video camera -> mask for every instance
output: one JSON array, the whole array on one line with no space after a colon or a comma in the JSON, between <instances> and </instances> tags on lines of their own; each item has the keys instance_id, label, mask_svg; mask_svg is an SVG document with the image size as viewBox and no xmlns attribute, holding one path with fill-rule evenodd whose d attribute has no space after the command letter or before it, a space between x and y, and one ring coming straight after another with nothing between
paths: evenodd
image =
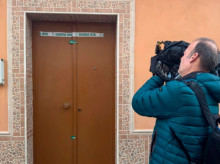
<instances>
[{"instance_id":1,"label":"video camera","mask_svg":"<svg viewBox=\"0 0 220 164\"><path fill-rule=\"evenodd\" d=\"M153 74L153 75L157 75L159 76L166 81L170 81L175 79L178 77L179 77L178 71L180 63L180 60L183 55L185 50L189 45L190 44L184 41L158 41L156 45L155 52L156 55L151 58L150 72L154 73ZM210 72L213 74L220 77L220 63L219 63L216 68L212 71ZM164 47L162 50L162 46Z\"/></svg>"}]
</instances>

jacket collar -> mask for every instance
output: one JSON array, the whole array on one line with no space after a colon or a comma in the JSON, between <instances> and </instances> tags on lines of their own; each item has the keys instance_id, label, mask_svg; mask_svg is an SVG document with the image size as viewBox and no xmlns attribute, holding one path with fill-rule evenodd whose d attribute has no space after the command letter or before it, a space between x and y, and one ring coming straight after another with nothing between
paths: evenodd
<instances>
[{"instance_id":1,"label":"jacket collar","mask_svg":"<svg viewBox=\"0 0 220 164\"><path fill-rule=\"evenodd\" d=\"M196 72L192 72L184 76L179 79L180 81L185 80L191 79L195 79L196 75L200 73L205 73L202 71L194 71Z\"/></svg>"}]
</instances>

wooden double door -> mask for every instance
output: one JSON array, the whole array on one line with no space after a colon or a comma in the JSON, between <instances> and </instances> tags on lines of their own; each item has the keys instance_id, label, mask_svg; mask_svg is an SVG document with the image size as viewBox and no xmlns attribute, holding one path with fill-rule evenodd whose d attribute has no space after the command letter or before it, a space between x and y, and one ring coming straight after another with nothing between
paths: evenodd
<instances>
[{"instance_id":1,"label":"wooden double door","mask_svg":"<svg viewBox=\"0 0 220 164\"><path fill-rule=\"evenodd\" d=\"M115 163L115 49L116 27L114 23L86 23L64 22L49 22L35 21L32 25L33 75L34 111L33 119L34 131L34 164L111 164ZM72 32L78 33L83 32L78 36L69 37ZM105 35L95 35L93 33L100 33ZM84 36L91 34L88 38Z\"/></svg>"}]
</instances>

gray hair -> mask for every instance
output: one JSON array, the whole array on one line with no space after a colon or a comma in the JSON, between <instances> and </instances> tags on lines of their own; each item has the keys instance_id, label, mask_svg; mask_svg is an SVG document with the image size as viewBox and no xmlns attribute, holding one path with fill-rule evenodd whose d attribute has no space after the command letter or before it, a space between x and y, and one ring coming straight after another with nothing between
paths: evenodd
<instances>
[{"instance_id":1,"label":"gray hair","mask_svg":"<svg viewBox=\"0 0 220 164\"><path fill-rule=\"evenodd\" d=\"M201 67L202 69L207 71L211 71L216 67L220 60L220 54L217 45L213 40L206 38L200 38L198 39L194 40L198 42L195 47L194 50L191 51L194 53L198 53L199 56L201 60Z\"/></svg>"}]
</instances>

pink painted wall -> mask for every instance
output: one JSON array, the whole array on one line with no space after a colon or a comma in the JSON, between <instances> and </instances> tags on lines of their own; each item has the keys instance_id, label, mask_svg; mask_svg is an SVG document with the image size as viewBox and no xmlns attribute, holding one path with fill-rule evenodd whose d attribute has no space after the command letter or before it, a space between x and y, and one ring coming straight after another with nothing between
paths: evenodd
<instances>
[{"instance_id":1,"label":"pink painted wall","mask_svg":"<svg viewBox=\"0 0 220 164\"><path fill-rule=\"evenodd\" d=\"M182 40L190 42L195 39L199 37L208 37L214 40L220 45L220 0L193 0L195 1L183 0L179 1L173 0L156 0L158 1L150 0L136 0L136 11L135 44L135 72L134 76L135 80L135 91L142 86L145 81L151 77L151 73L149 72L150 62L150 57L154 55L155 45L157 41L165 40L169 40L174 41ZM142 117L136 114L135 115L135 129L152 129L154 124L154 120L146 117Z\"/></svg>"},{"instance_id":2,"label":"pink painted wall","mask_svg":"<svg viewBox=\"0 0 220 164\"><path fill-rule=\"evenodd\" d=\"M7 41L7 1L5 0L0 0L0 58L3 58L5 61L5 80L7 79ZM4 86L0 86L0 131L8 131L8 102L7 104L8 99L7 90L8 92L7 81L5 81L5 84Z\"/></svg>"}]
</instances>

